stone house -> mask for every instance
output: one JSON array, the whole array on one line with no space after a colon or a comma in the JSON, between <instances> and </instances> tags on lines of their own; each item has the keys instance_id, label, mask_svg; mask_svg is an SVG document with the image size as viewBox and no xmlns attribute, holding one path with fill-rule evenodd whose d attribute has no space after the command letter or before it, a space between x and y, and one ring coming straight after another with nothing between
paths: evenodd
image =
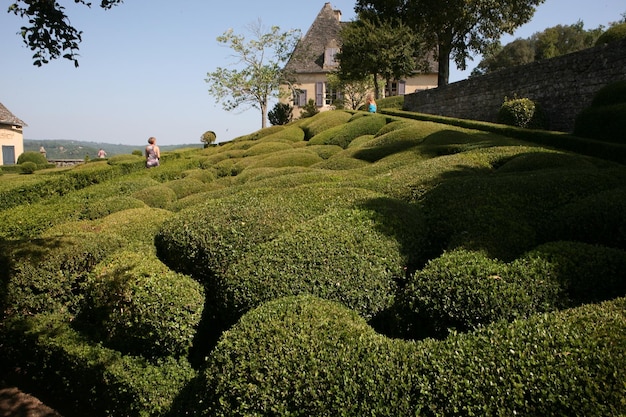
<instances>
[{"instance_id":1,"label":"stone house","mask_svg":"<svg viewBox=\"0 0 626 417\"><path fill-rule=\"evenodd\" d=\"M322 111L331 109L334 101L341 97L341 92L332 90L327 83L327 75L338 68L339 63L335 59L335 55L341 48L340 33L342 26L350 22L341 22L341 11L333 9L330 3L325 3L318 15L305 35L299 42L284 69L295 79L293 85L284 85L280 87L285 91L292 91L288 98L282 98L280 102L292 104L294 108L294 117L298 117L309 99L313 99L317 108ZM416 73L412 76L405 79L393 81L390 86L385 86L385 91L391 91L391 95L400 95L437 87L437 66L436 61L430 60L431 64L429 72L423 73Z\"/></svg>"},{"instance_id":2,"label":"stone house","mask_svg":"<svg viewBox=\"0 0 626 417\"><path fill-rule=\"evenodd\" d=\"M0 102L0 165L13 165L17 162L17 157L24 152L23 135L23 128L27 124L14 115Z\"/></svg>"}]
</instances>

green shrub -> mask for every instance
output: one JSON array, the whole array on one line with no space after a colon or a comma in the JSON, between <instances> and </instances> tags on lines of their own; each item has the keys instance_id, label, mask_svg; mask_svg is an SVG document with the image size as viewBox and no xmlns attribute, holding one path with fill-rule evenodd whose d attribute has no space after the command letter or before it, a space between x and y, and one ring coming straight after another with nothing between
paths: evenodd
<instances>
[{"instance_id":1,"label":"green shrub","mask_svg":"<svg viewBox=\"0 0 626 417\"><path fill-rule=\"evenodd\" d=\"M301 166L305 167L310 166L322 160L320 156L317 153L306 150L294 149L290 147L290 149L279 152L274 152L266 157L252 161L247 167L252 168L271 167L276 168L297 166Z\"/></svg>"},{"instance_id":2,"label":"green shrub","mask_svg":"<svg viewBox=\"0 0 626 417\"><path fill-rule=\"evenodd\" d=\"M431 261L422 269L411 276L399 295L396 308L401 312L403 324L402 328L407 330L409 337L420 339L426 337L446 337L450 331L466 331L479 326L502 320L510 321L521 318L526 318L533 314L553 310L565 304L560 286L551 277L551 269L549 264L540 260L530 260L516 261L509 264L489 258L482 253L463 250L458 250L445 253L440 257Z\"/></svg>"},{"instance_id":3,"label":"green shrub","mask_svg":"<svg viewBox=\"0 0 626 417\"><path fill-rule=\"evenodd\" d=\"M154 236L164 221L172 215L169 211L143 206L139 208L131 208L115 212L107 216L93 220L70 221L53 226L40 235L44 237L51 237L87 234L107 234L123 240L125 248L152 253Z\"/></svg>"},{"instance_id":4,"label":"green shrub","mask_svg":"<svg viewBox=\"0 0 626 417\"><path fill-rule=\"evenodd\" d=\"M566 168L571 169L589 169L595 167L594 161L590 158L576 154L552 151L542 148L535 148L511 157L501 162L497 168L497 173L513 173L518 172Z\"/></svg>"},{"instance_id":5,"label":"green shrub","mask_svg":"<svg viewBox=\"0 0 626 417\"><path fill-rule=\"evenodd\" d=\"M79 219L92 220L105 217L113 213L129 209L137 208L141 208L146 206L144 202L135 198L127 196L119 196L117 197L107 197L95 200L84 206L83 207L78 217Z\"/></svg>"},{"instance_id":6,"label":"green shrub","mask_svg":"<svg viewBox=\"0 0 626 417\"><path fill-rule=\"evenodd\" d=\"M328 159L334 155L344 150L339 146L335 145L320 145L316 146L312 145L308 149L315 152L323 159Z\"/></svg>"},{"instance_id":7,"label":"green shrub","mask_svg":"<svg viewBox=\"0 0 626 417\"><path fill-rule=\"evenodd\" d=\"M387 119L383 116L378 114L366 114L362 117L354 118L349 123L345 124L341 130L324 141L324 144L337 145L346 149L352 140L362 135L375 134L387 123ZM312 141L316 139L315 136Z\"/></svg>"},{"instance_id":8,"label":"green shrub","mask_svg":"<svg viewBox=\"0 0 626 417\"><path fill-rule=\"evenodd\" d=\"M391 96L380 99L376 102L378 110L387 109L402 109L404 102L404 95L398 95L396 96Z\"/></svg>"},{"instance_id":9,"label":"green shrub","mask_svg":"<svg viewBox=\"0 0 626 417\"><path fill-rule=\"evenodd\" d=\"M605 169L563 169L522 172L511 175L506 174L489 176L471 175L457 176L442 183L424 195L421 203L429 226L429 237L432 247L444 249L462 248L485 251L488 256L506 261L512 260L541 243L554 240L571 240L556 235L554 222L559 219L549 214L558 213L560 208L600 192L610 190L621 185L625 179L621 170Z\"/></svg>"},{"instance_id":10,"label":"green shrub","mask_svg":"<svg viewBox=\"0 0 626 417\"><path fill-rule=\"evenodd\" d=\"M126 356L93 342L70 327L70 318L61 314L39 314L31 317L27 316L6 321L2 328L3 358L37 381L39 387L48 394L50 404L80 415L101 416L160 416L165 414L188 382L195 376L195 372L184 358L177 359L169 357L150 362L143 358Z\"/></svg>"},{"instance_id":11,"label":"green shrub","mask_svg":"<svg viewBox=\"0 0 626 417\"><path fill-rule=\"evenodd\" d=\"M424 378L416 375L413 381L408 374L400 371L393 359L393 342L378 335L356 314L336 303L320 300L307 295L271 301L245 315L232 329L225 333L208 359L206 368L193 383L191 391L196 394L180 405L176 415L188 412L194 415L226 416L243 415L320 416L411 415L410 389Z\"/></svg>"},{"instance_id":12,"label":"green shrub","mask_svg":"<svg viewBox=\"0 0 626 417\"><path fill-rule=\"evenodd\" d=\"M174 270L211 281L215 274L222 273L232 263L238 260L257 245L267 242L292 229L300 223L335 207L349 207L357 201L376 196L376 194L363 189L344 187L320 187L314 184L297 187L291 186L288 193L276 193L282 183L273 178L273 182L264 183L265 187L260 186L220 198L208 199L202 204L191 207L166 221L155 238L155 244L159 258ZM319 182L319 174L315 179Z\"/></svg>"},{"instance_id":13,"label":"green shrub","mask_svg":"<svg viewBox=\"0 0 626 417\"><path fill-rule=\"evenodd\" d=\"M428 373L432 382L416 400L416 404L436 410L436 415L478 415L567 416L576 415L595 416L622 415L626 411L624 377L619 370L626 366L624 351L626 332L626 301L622 299L615 302L588 306L552 314L537 315L511 323L500 322L474 333L454 336L443 342L413 353L413 358L424 355L419 367L413 367L413 373L419 376Z\"/></svg>"},{"instance_id":14,"label":"green shrub","mask_svg":"<svg viewBox=\"0 0 626 417\"><path fill-rule=\"evenodd\" d=\"M512 415L535 416L582 414L595 417L625 414L623 369L626 365L626 299L555 313L538 315L511 323L499 322L469 334L454 334L444 341L409 342L384 338L372 331L360 317L338 304L309 297L290 297L269 302L248 313L230 330L225 333L208 359L206 369L192 382L189 397L175 408L174 416L184 414L221 416L244 415L281 415L300 416L323 415L373 415L382 416L415 415Z\"/></svg>"},{"instance_id":15,"label":"green shrub","mask_svg":"<svg viewBox=\"0 0 626 417\"><path fill-rule=\"evenodd\" d=\"M215 173L218 178L225 177L235 176L239 174L240 170L236 166L236 162L232 159L225 159L215 163L212 167Z\"/></svg>"},{"instance_id":16,"label":"green shrub","mask_svg":"<svg viewBox=\"0 0 626 417\"><path fill-rule=\"evenodd\" d=\"M192 343L196 328L200 320L204 299L202 289L199 284L188 277L171 271L157 259L148 255L134 252L117 252L113 258L98 265L90 275L85 287L85 303L77 320L77 326L108 346L125 354L140 355L150 358L162 356L181 356L187 354Z\"/></svg>"},{"instance_id":17,"label":"green shrub","mask_svg":"<svg viewBox=\"0 0 626 417\"><path fill-rule=\"evenodd\" d=\"M165 208L170 203L177 199L177 194L173 189L165 185L155 185L139 190L132 194L132 197L142 201L148 206L156 208Z\"/></svg>"},{"instance_id":18,"label":"green shrub","mask_svg":"<svg viewBox=\"0 0 626 417\"><path fill-rule=\"evenodd\" d=\"M356 159L349 155L338 154L328 159L311 166L318 169L332 170L336 171L351 170L362 168L368 166L368 162ZM334 146L332 145L324 145L327 146Z\"/></svg>"},{"instance_id":19,"label":"green shrub","mask_svg":"<svg viewBox=\"0 0 626 417\"><path fill-rule=\"evenodd\" d=\"M312 294L322 298L338 301L369 319L389 307L396 287L395 281L403 276L406 260L402 256L398 241L371 226L375 221L375 213L364 210L342 209L333 211L310 220L288 233L253 248L245 255L230 265L222 279L221 307L230 317L237 318L246 311L266 301L288 295Z\"/></svg>"},{"instance_id":20,"label":"green shrub","mask_svg":"<svg viewBox=\"0 0 626 417\"><path fill-rule=\"evenodd\" d=\"M593 107L614 105L615 104L621 104L626 103L626 80L609 83L601 88L594 96L592 100L591 106Z\"/></svg>"},{"instance_id":21,"label":"green shrub","mask_svg":"<svg viewBox=\"0 0 626 417\"><path fill-rule=\"evenodd\" d=\"M24 162L20 164L21 172L24 174L30 174L34 173L37 169L37 165L33 162L27 161L29 162Z\"/></svg>"},{"instance_id":22,"label":"green shrub","mask_svg":"<svg viewBox=\"0 0 626 417\"><path fill-rule=\"evenodd\" d=\"M43 154L33 151L26 151L19 155L17 161L17 165L23 164L27 162L32 162L38 167L45 167L49 164L46 158Z\"/></svg>"},{"instance_id":23,"label":"green shrub","mask_svg":"<svg viewBox=\"0 0 626 417\"><path fill-rule=\"evenodd\" d=\"M626 281L622 272L626 270L626 251L579 242L550 242L534 249L523 257L527 259L541 259L549 263L552 269L552 279L558 281L567 294L570 305L576 305L599 302L626 295Z\"/></svg>"},{"instance_id":24,"label":"green shrub","mask_svg":"<svg viewBox=\"0 0 626 417\"><path fill-rule=\"evenodd\" d=\"M576 116L574 130L574 135L605 141L626 144L626 136L623 131L626 126L626 81L618 81L606 85L599 90L594 96L591 105L583 110Z\"/></svg>"},{"instance_id":25,"label":"green shrub","mask_svg":"<svg viewBox=\"0 0 626 417\"><path fill-rule=\"evenodd\" d=\"M546 115L540 105L527 98L521 98L509 99L505 98L504 102L499 111L497 119L498 123L524 128L539 129L543 129L547 127Z\"/></svg>"},{"instance_id":26,"label":"green shrub","mask_svg":"<svg viewBox=\"0 0 626 417\"><path fill-rule=\"evenodd\" d=\"M604 141L622 144L626 144L626 107L626 103L595 107L592 106L585 109L576 116L574 130L575 135Z\"/></svg>"},{"instance_id":27,"label":"green shrub","mask_svg":"<svg viewBox=\"0 0 626 417\"><path fill-rule=\"evenodd\" d=\"M596 45L601 45L620 40L626 39L626 22L617 24L610 27L604 32L602 33L596 41Z\"/></svg>"},{"instance_id":28,"label":"green shrub","mask_svg":"<svg viewBox=\"0 0 626 417\"><path fill-rule=\"evenodd\" d=\"M177 199L183 198L190 195L201 192L205 191L207 189L206 184L199 180L189 177L184 177L186 178L176 179L162 184L167 187L172 189L175 193Z\"/></svg>"},{"instance_id":29,"label":"green shrub","mask_svg":"<svg viewBox=\"0 0 626 417\"><path fill-rule=\"evenodd\" d=\"M291 145L287 143L277 142L268 142L264 141L256 144L245 151L243 155L245 157L256 156L281 151L294 149Z\"/></svg>"},{"instance_id":30,"label":"green shrub","mask_svg":"<svg viewBox=\"0 0 626 417\"><path fill-rule=\"evenodd\" d=\"M305 140L309 140L315 136L331 128L345 124L352 116L352 114L348 112L340 110L333 111L325 111L305 120L305 122L301 122L299 125L305 134Z\"/></svg>"},{"instance_id":31,"label":"green shrub","mask_svg":"<svg viewBox=\"0 0 626 417\"><path fill-rule=\"evenodd\" d=\"M83 295L81 289L89 272L103 259L123 245L123 241L115 236L105 235L77 234L73 236L55 237L40 239L0 241L0 295L1 309L7 316L28 316L44 312L69 312L74 314L78 311Z\"/></svg>"},{"instance_id":32,"label":"green shrub","mask_svg":"<svg viewBox=\"0 0 626 417\"><path fill-rule=\"evenodd\" d=\"M551 238L546 240L568 240L585 242L591 244L602 245L626 250L626 188L619 186L607 189L600 186L596 192L590 193L559 208L551 216L545 231Z\"/></svg>"},{"instance_id":33,"label":"green shrub","mask_svg":"<svg viewBox=\"0 0 626 417\"><path fill-rule=\"evenodd\" d=\"M264 137L260 141L279 141L277 140L288 142L300 142L304 140L304 132L299 126L296 125L292 126L286 126L284 130Z\"/></svg>"}]
</instances>

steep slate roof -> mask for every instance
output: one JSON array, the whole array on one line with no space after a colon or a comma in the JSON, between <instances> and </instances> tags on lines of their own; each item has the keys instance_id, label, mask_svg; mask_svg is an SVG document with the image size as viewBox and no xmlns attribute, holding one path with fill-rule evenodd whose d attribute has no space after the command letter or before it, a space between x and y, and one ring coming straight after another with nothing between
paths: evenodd
<instances>
[{"instance_id":1,"label":"steep slate roof","mask_svg":"<svg viewBox=\"0 0 626 417\"><path fill-rule=\"evenodd\" d=\"M323 7L305 35L298 43L289 61L285 67L286 72L301 73L321 73L330 71L323 66L325 50L328 45L335 44L341 46L340 32L343 26L351 22L340 22L341 11L333 9L331 5L328 1ZM430 53L426 58L427 67L415 72L438 73L438 61L434 58L434 54Z\"/></svg>"},{"instance_id":2,"label":"steep slate roof","mask_svg":"<svg viewBox=\"0 0 626 417\"><path fill-rule=\"evenodd\" d=\"M331 4L327 2L323 7L305 35L298 43L291 58L284 68L288 71L299 73L313 73L328 72L323 66L325 49L333 40L340 46L339 33L343 24L340 20L341 12L332 8Z\"/></svg>"},{"instance_id":3,"label":"steep slate roof","mask_svg":"<svg viewBox=\"0 0 626 417\"><path fill-rule=\"evenodd\" d=\"M0 102L0 124L11 125L19 126L20 127L27 126L26 123L21 120L14 115Z\"/></svg>"}]
</instances>

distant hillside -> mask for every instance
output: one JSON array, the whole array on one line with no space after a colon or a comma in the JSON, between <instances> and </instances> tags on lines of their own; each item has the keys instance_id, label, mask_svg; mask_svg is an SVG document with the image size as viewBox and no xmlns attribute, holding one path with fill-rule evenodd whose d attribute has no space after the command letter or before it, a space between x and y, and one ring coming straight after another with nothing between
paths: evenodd
<instances>
[{"instance_id":1,"label":"distant hillside","mask_svg":"<svg viewBox=\"0 0 626 417\"><path fill-rule=\"evenodd\" d=\"M39 151L42 145L46 151L46 155L48 159L83 159L87 156L91 159L96 158L99 149L103 148L109 157L114 155L123 154L130 154L136 150L143 152L144 145L128 145L69 140L36 140L24 139L24 151ZM167 151L182 148L203 148L203 143L189 144L163 146L159 145L162 151Z\"/></svg>"}]
</instances>

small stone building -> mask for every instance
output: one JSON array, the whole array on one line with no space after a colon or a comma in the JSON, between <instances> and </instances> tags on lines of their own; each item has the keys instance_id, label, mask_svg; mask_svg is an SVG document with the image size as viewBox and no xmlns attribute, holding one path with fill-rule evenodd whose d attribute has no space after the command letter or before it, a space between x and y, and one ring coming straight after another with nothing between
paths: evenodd
<instances>
[{"instance_id":1,"label":"small stone building","mask_svg":"<svg viewBox=\"0 0 626 417\"><path fill-rule=\"evenodd\" d=\"M332 91L326 82L328 73L338 69L339 63L335 59L335 55L341 48L340 33L342 26L350 22L341 22L341 11L333 9L330 3L325 3L318 15L305 35L299 42L290 60L286 65L285 69L295 77L294 85L281 87L285 90L294 92L290 98L281 100L281 102L287 102L294 106L294 116L298 117L309 99L313 99L317 108L321 111L331 109L334 101L341 96L341 91ZM405 79L395 80L390 85L385 87L385 91L392 91L391 95L402 95L418 91L437 87L437 63L430 59L431 67L429 72L416 73L412 76Z\"/></svg>"},{"instance_id":2,"label":"small stone building","mask_svg":"<svg viewBox=\"0 0 626 417\"><path fill-rule=\"evenodd\" d=\"M12 165L16 164L18 156L24 152L23 135L23 128L27 124L14 115L0 102L0 165Z\"/></svg>"}]
</instances>

